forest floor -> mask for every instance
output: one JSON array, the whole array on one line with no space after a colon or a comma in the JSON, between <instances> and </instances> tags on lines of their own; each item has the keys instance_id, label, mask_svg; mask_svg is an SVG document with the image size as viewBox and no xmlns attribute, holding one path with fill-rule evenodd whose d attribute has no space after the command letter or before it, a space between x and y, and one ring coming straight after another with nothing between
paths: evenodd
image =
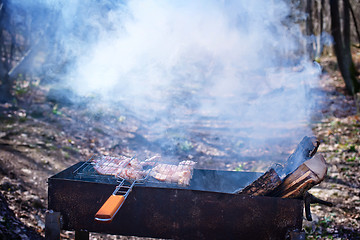
<instances>
[{"instance_id":1,"label":"forest floor","mask_svg":"<svg viewBox=\"0 0 360 240\"><path fill-rule=\"evenodd\" d=\"M47 208L47 179L77 162L87 160L93 153L110 154L130 154L140 151L149 156L161 150L159 146L150 142L142 135L144 124L142 120L116 109L108 110L100 107L96 113L88 112L85 107L62 104L66 101L49 98L49 91L39 86L31 86L20 82L15 89L16 100L0 106L0 239L43 239L45 232L45 225L44 221ZM324 181L309 191L317 197L332 202L334 206L313 205L311 208L313 219L312 223L304 219L304 228L307 234L307 239L360 239L360 132L359 95L355 98L345 94L343 81L337 69L334 57L325 57L320 60L324 70L321 80L321 92L325 95L320 112L312 124L313 134L322 142L318 151L323 154L328 164L328 172ZM182 141L174 151L182 157L203 159L209 165L213 164L212 159L222 157L214 139L195 146L189 141ZM245 162L241 165L230 162L222 161L219 168L229 170L257 170L262 167L254 168L254 161ZM133 237L110 236L99 234L91 234L92 239L138 239ZM360 70L360 49L354 49L354 60ZM62 239L74 239L74 232L62 231ZM286 148L283 155L287 155L292 152Z\"/></svg>"}]
</instances>

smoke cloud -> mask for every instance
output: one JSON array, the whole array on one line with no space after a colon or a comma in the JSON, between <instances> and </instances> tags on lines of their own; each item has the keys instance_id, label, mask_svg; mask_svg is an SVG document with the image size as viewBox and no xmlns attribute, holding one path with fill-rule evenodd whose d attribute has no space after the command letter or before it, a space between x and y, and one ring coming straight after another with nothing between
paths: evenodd
<instances>
[{"instance_id":1,"label":"smoke cloud","mask_svg":"<svg viewBox=\"0 0 360 240\"><path fill-rule=\"evenodd\" d=\"M41 7L56 12L56 26L51 38L68 58L71 63L63 77L63 82L79 95L86 96L94 94L102 101L113 103L120 102L146 120L152 120L148 135L169 135L169 128L182 129L182 133L188 140L200 128L209 126L218 129L216 123L221 122L228 134L216 132L210 133L221 139L226 138L231 142L246 141L247 146L254 144L258 146L271 143L275 144L274 139L281 139L290 145L299 142L305 134L311 133L308 124L315 105L310 90L317 86L319 71L306 56L303 45L305 38L291 16L291 9L287 1L200 0L196 1L135 0L129 1L86 1L74 0L70 1L40 0L28 2L12 0L13 4L36 8Z\"/></svg>"}]
</instances>

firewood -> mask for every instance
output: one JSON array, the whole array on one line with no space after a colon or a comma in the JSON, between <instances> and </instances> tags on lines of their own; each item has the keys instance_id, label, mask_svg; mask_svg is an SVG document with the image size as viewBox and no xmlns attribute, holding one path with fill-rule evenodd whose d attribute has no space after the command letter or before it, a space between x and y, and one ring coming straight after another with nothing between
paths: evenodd
<instances>
[{"instance_id":1,"label":"firewood","mask_svg":"<svg viewBox=\"0 0 360 240\"><path fill-rule=\"evenodd\" d=\"M320 154L316 154L314 157L306 161L302 164L293 172L286 177L283 181L270 195L273 196L285 198L296 198L303 197L308 190L315 185L320 183L324 178L326 174L327 168L326 163L324 157Z\"/></svg>"},{"instance_id":2,"label":"firewood","mask_svg":"<svg viewBox=\"0 0 360 240\"><path fill-rule=\"evenodd\" d=\"M290 155L288 159L284 165L284 169L280 174L279 172L280 177L284 177L291 173L292 172L302 164L302 163L311 158L315 155L320 144L320 143L315 137L311 137L305 136L302 140L298 145L295 151Z\"/></svg>"},{"instance_id":3,"label":"firewood","mask_svg":"<svg viewBox=\"0 0 360 240\"><path fill-rule=\"evenodd\" d=\"M257 179L253 182L247 186L245 188L236 190L234 193L244 194L256 196L264 196L271 192L277 187L281 184L282 181L276 172L273 168L270 168L270 169Z\"/></svg>"},{"instance_id":4,"label":"firewood","mask_svg":"<svg viewBox=\"0 0 360 240\"><path fill-rule=\"evenodd\" d=\"M319 171L321 167L317 166L313 161L316 162L317 156L312 162L310 160L316 153L320 143L315 137L311 137L305 136L292 154L291 153L283 168L279 165L271 168L256 180L244 188L236 190L234 193L258 196L278 196L291 197L292 191L296 191L302 194L314 185L316 184L315 178L313 175ZM308 160L307 164L303 164ZM294 171L295 169L299 169L298 171ZM309 182L301 182L305 180ZM299 184L303 184L300 187ZM304 186L304 189L300 188Z\"/></svg>"}]
</instances>

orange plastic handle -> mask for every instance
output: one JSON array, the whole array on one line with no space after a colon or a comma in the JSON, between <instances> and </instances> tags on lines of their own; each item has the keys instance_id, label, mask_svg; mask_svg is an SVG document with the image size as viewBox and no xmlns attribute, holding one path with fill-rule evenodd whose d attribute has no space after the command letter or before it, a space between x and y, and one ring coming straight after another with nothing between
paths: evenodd
<instances>
[{"instance_id":1,"label":"orange plastic handle","mask_svg":"<svg viewBox=\"0 0 360 240\"><path fill-rule=\"evenodd\" d=\"M95 216L95 220L105 222L111 222L113 218L125 200L124 196L120 195L111 195L98 211Z\"/></svg>"}]
</instances>

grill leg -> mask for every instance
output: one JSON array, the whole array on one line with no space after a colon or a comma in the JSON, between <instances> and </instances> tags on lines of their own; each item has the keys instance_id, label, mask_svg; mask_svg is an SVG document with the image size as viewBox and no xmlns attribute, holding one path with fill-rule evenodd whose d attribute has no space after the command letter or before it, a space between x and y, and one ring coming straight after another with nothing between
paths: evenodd
<instances>
[{"instance_id":1,"label":"grill leg","mask_svg":"<svg viewBox=\"0 0 360 240\"><path fill-rule=\"evenodd\" d=\"M75 232L75 240L89 240L89 232L85 231L77 230Z\"/></svg>"},{"instance_id":2,"label":"grill leg","mask_svg":"<svg viewBox=\"0 0 360 240\"><path fill-rule=\"evenodd\" d=\"M60 212L55 212L51 210L47 212L45 218L45 239L50 240L59 240L60 238L61 221L60 218Z\"/></svg>"}]
</instances>

